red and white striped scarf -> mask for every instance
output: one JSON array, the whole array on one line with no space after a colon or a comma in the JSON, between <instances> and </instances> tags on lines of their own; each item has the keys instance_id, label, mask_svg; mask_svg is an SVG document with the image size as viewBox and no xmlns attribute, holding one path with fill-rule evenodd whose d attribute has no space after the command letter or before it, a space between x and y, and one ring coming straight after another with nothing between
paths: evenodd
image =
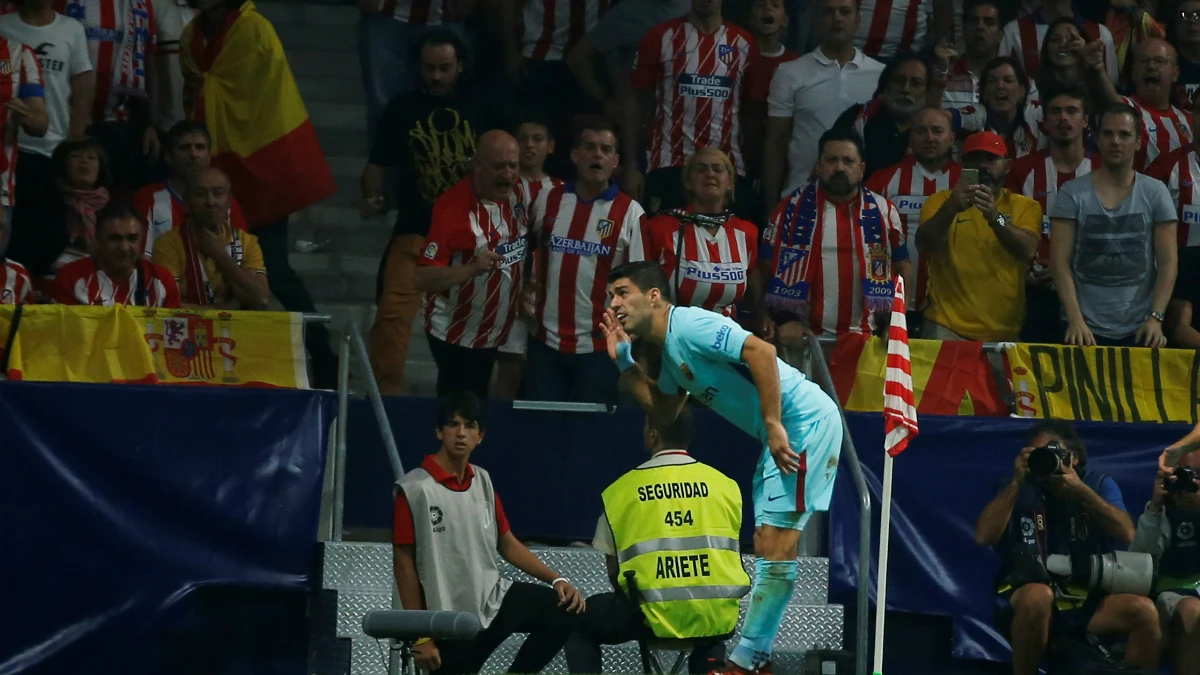
<instances>
[{"instance_id":1,"label":"red and white striped scarf","mask_svg":"<svg viewBox=\"0 0 1200 675\"><path fill-rule=\"evenodd\" d=\"M903 278L897 277L891 319L889 328L884 397L885 441L885 451L893 458L905 450L910 440L918 435L918 427L911 373L911 366L906 317Z\"/></svg>"}]
</instances>

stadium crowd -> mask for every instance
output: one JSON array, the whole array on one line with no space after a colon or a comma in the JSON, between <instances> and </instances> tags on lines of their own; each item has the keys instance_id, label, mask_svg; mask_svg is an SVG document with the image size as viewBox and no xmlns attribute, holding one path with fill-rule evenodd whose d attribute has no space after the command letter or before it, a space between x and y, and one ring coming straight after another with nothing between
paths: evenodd
<instances>
[{"instance_id":1,"label":"stadium crowd","mask_svg":"<svg viewBox=\"0 0 1200 675\"><path fill-rule=\"evenodd\" d=\"M1031 3L826 0L800 9L780 0L663 2L654 0L565 4L544 0L488 4L361 1L360 46L372 133L371 155L362 175L363 217L395 208L395 233L380 266L378 312L370 335L373 366L384 393L403 392L404 367L418 311L439 373L438 394L461 388L485 396L613 403L616 380L598 352L607 270L626 261L655 260L667 269L676 303L718 311L777 345L796 346L809 334L874 333L886 328L892 277L905 277L911 335L933 339L1200 348L1191 308L1200 264L1194 261L1191 102L1200 77L1187 55L1200 55L1200 2Z\"/></svg>"}]
</instances>

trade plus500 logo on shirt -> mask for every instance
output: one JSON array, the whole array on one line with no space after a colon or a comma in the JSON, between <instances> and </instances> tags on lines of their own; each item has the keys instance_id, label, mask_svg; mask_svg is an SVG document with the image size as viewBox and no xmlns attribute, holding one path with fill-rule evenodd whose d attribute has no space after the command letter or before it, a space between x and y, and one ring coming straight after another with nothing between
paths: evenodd
<instances>
[{"instance_id":1,"label":"trade plus500 logo on shirt","mask_svg":"<svg viewBox=\"0 0 1200 675\"><path fill-rule=\"evenodd\" d=\"M524 259L526 245L526 241L523 237L501 245L495 251L502 256L501 266L507 267L520 262Z\"/></svg>"},{"instance_id":2,"label":"trade plus500 logo on shirt","mask_svg":"<svg viewBox=\"0 0 1200 675\"><path fill-rule=\"evenodd\" d=\"M570 254L587 257L596 256L612 256L613 247L609 245L604 245L600 243L573 239L556 235L550 238L549 243L551 250L557 253Z\"/></svg>"},{"instance_id":3,"label":"trade plus500 logo on shirt","mask_svg":"<svg viewBox=\"0 0 1200 675\"><path fill-rule=\"evenodd\" d=\"M1200 206L1192 205L1182 205L1182 222L1186 224L1200 224Z\"/></svg>"},{"instance_id":4,"label":"trade plus500 logo on shirt","mask_svg":"<svg viewBox=\"0 0 1200 675\"><path fill-rule=\"evenodd\" d=\"M919 215L927 199L927 196L899 196L893 199L894 205L899 212L907 216Z\"/></svg>"},{"instance_id":5,"label":"trade plus500 logo on shirt","mask_svg":"<svg viewBox=\"0 0 1200 675\"><path fill-rule=\"evenodd\" d=\"M683 276L688 279L704 282L735 283L743 283L746 279L746 269L738 264L683 261Z\"/></svg>"},{"instance_id":6,"label":"trade plus500 logo on shirt","mask_svg":"<svg viewBox=\"0 0 1200 675\"><path fill-rule=\"evenodd\" d=\"M678 87L679 95L686 96L725 99L730 98L733 86L733 79L727 76L711 75L701 75L684 73L678 77Z\"/></svg>"}]
</instances>

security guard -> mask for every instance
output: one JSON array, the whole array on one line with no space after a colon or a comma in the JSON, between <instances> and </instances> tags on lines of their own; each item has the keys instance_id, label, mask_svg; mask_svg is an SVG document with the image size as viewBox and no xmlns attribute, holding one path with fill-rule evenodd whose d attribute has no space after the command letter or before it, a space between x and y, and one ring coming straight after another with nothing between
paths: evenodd
<instances>
[{"instance_id":1,"label":"security guard","mask_svg":"<svg viewBox=\"0 0 1200 675\"><path fill-rule=\"evenodd\" d=\"M685 408L673 422L652 427L648 416L644 432L644 444L653 457L619 479L603 492L604 514L600 517L593 545L605 553L609 577L615 592L592 596L576 632L564 647L570 673L603 673L600 645L658 638L694 639L710 637L714 639L694 649L689 660L689 673L707 673L724 664L724 641L737 628L740 598L750 590L750 580L741 563L739 545L742 503L740 486L717 470L690 457L685 448L689 445L693 429L692 414ZM626 575L633 571L638 597L632 600Z\"/></svg>"}]
</instances>

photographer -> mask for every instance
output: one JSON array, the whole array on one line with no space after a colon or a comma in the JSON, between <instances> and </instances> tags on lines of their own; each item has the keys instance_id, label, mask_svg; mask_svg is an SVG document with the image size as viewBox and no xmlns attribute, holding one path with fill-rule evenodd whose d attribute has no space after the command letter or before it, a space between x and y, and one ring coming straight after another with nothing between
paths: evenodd
<instances>
[{"instance_id":1,"label":"photographer","mask_svg":"<svg viewBox=\"0 0 1200 675\"><path fill-rule=\"evenodd\" d=\"M1161 634L1154 605L1148 598L1125 594L1101 595L1051 577L1046 566L1048 555L1067 555L1074 559L1113 551L1115 544L1127 545L1134 538L1134 528L1116 484L1108 475L1086 470L1087 450L1069 422L1044 421L1031 428L1027 445L1016 458L1014 476L979 516L976 527L976 543L994 548L1002 560L997 582L996 625L1009 638L1013 653L1014 675L1035 675L1053 635L1084 640L1086 636L1127 636L1126 663L1149 669L1157 667Z\"/></svg>"},{"instance_id":2,"label":"photographer","mask_svg":"<svg viewBox=\"0 0 1200 675\"><path fill-rule=\"evenodd\" d=\"M1169 473L1159 468L1155 480L1152 499L1139 519L1135 538L1129 550L1147 553L1153 556L1158 570L1156 603L1172 657L1174 675L1200 675L1200 555L1200 544L1197 537L1200 519L1200 452L1184 456Z\"/></svg>"}]
</instances>

